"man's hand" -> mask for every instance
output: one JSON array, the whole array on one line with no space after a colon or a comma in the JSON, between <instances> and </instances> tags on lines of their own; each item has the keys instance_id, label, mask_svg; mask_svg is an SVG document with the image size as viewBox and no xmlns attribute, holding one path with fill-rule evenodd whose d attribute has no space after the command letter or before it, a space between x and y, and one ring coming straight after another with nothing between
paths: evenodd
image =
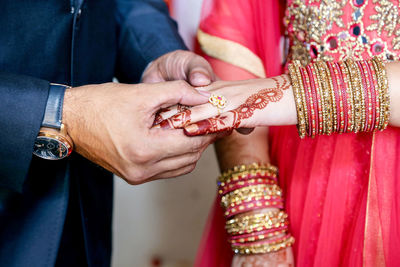
<instances>
[{"instance_id":1,"label":"man's hand","mask_svg":"<svg viewBox=\"0 0 400 267\"><path fill-rule=\"evenodd\" d=\"M153 83L176 80L185 80L193 86L207 86L213 81L215 81L215 75L209 63L202 57L188 51L176 50L176 51L165 54L152 62L145 70L142 77L142 82L147 83Z\"/></svg>"},{"instance_id":2,"label":"man's hand","mask_svg":"<svg viewBox=\"0 0 400 267\"><path fill-rule=\"evenodd\" d=\"M214 136L190 138L185 136L182 130L172 130L152 129L156 112L160 109L179 103L185 105L197 105L207 102L208 96L205 92L200 93L183 81L165 83L132 85L111 83L96 85L90 85L68 89L65 94L64 103L63 120L74 143L76 152L123 178L130 184L138 184L156 179L178 176L192 171L205 148L214 140Z\"/></svg>"}]
</instances>

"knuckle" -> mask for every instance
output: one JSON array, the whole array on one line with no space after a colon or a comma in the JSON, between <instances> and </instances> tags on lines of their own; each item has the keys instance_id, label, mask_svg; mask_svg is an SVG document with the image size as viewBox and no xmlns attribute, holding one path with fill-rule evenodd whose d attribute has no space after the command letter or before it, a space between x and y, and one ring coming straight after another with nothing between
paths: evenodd
<instances>
[{"instance_id":1,"label":"knuckle","mask_svg":"<svg viewBox=\"0 0 400 267\"><path fill-rule=\"evenodd\" d=\"M175 81L177 87L183 89L185 89L189 87L186 81L182 80L179 80Z\"/></svg>"},{"instance_id":2,"label":"knuckle","mask_svg":"<svg viewBox=\"0 0 400 267\"><path fill-rule=\"evenodd\" d=\"M198 138L200 139L198 149L201 150L206 148L210 143L210 138L209 136L206 136Z\"/></svg>"},{"instance_id":3,"label":"knuckle","mask_svg":"<svg viewBox=\"0 0 400 267\"><path fill-rule=\"evenodd\" d=\"M190 173L193 171L194 171L194 170L196 166L195 162L194 164L189 165L185 173L185 174Z\"/></svg>"},{"instance_id":4,"label":"knuckle","mask_svg":"<svg viewBox=\"0 0 400 267\"><path fill-rule=\"evenodd\" d=\"M203 147L204 146L202 140L197 140L193 142L192 151L193 152L195 153L200 151Z\"/></svg>"},{"instance_id":5,"label":"knuckle","mask_svg":"<svg viewBox=\"0 0 400 267\"><path fill-rule=\"evenodd\" d=\"M201 157L202 156L202 152L200 151L195 153L193 162L197 162Z\"/></svg>"},{"instance_id":6,"label":"knuckle","mask_svg":"<svg viewBox=\"0 0 400 267\"><path fill-rule=\"evenodd\" d=\"M124 179L128 184L133 185L137 185L141 184L145 182L147 178L149 178L147 173L145 170L136 168L130 168L127 172Z\"/></svg>"},{"instance_id":7,"label":"knuckle","mask_svg":"<svg viewBox=\"0 0 400 267\"><path fill-rule=\"evenodd\" d=\"M146 163L150 161L152 157L151 153L144 147L130 145L126 148L126 152L125 155L126 155L129 162L135 162L137 163L142 164Z\"/></svg>"}]
</instances>

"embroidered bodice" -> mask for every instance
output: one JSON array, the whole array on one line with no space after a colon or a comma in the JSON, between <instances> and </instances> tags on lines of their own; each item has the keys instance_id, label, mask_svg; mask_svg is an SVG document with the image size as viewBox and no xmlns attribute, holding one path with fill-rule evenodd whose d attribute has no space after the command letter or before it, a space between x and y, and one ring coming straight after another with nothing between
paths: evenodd
<instances>
[{"instance_id":1,"label":"embroidered bodice","mask_svg":"<svg viewBox=\"0 0 400 267\"><path fill-rule=\"evenodd\" d=\"M300 60L302 64L306 64L315 59L330 60L342 60L348 57L355 59L363 59L378 56L386 60L400 60L400 24L399 1L391 0L297 0L288 0L285 19L290 46L289 55L289 60Z\"/></svg>"}]
</instances>

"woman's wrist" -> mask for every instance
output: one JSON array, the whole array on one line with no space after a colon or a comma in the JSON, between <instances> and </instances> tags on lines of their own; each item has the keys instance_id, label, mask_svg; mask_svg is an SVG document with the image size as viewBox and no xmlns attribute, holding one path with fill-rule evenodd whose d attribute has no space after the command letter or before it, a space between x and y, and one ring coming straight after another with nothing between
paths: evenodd
<instances>
[{"instance_id":1,"label":"woman's wrist","mask_svg":"<svg viewBox=\"0 0 400 267\"><path fill-rule=\"evenodd\" d=\"M262 111L262 118L255 120L261 124L256 126L272 126L293 125L297 125L297 117L296 106L294 97L293 92L293 88L291 84L290 79L288 75L285 74L280 76L272 78L278 81L284 81L287 85L284 90L281 89L282 93L282 97L278 101L274 102L269 102L267 107ZM279 90L279 83L276 83L277 90ZM268 79L272 80L271 78Z\"/></svg>"}]
</instances>

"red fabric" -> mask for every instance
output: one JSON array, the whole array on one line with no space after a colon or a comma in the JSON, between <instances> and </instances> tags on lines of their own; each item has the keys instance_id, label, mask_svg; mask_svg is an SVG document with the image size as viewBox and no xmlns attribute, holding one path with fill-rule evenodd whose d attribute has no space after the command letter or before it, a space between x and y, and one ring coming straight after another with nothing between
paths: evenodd
<instances>
[{"instance_id":1,"label":"red fabric","mask_svg":"<svg viewBox=\"0 0 400 267\"><path fill-rule=\"evenodd\" d=\"M291 232L296 239L293 249L297 266L400 266L400 196L400 172L399 167L400 129L390 127L385 131L372 134L349 134L326 136L320 136L314 139L307 138L303 140L299 138L296 127L270 127L270 152L272 163L278 166L280 171L280 183L286 197L286 207L291 223ZM205 0L200 29L209 34L240 43L256 53L263 60L267 76L273 76L281 73L281 64L279 40L282 32L282 11L284 2L276 0L215 0ZM230 266L231 256L225 234L223 213L215 201L198 254L195 266ZM221 73L224 79L235 79L246 76L241 70L212 58L211 62L217 73Z\"/></svg>"}]
</instances>

